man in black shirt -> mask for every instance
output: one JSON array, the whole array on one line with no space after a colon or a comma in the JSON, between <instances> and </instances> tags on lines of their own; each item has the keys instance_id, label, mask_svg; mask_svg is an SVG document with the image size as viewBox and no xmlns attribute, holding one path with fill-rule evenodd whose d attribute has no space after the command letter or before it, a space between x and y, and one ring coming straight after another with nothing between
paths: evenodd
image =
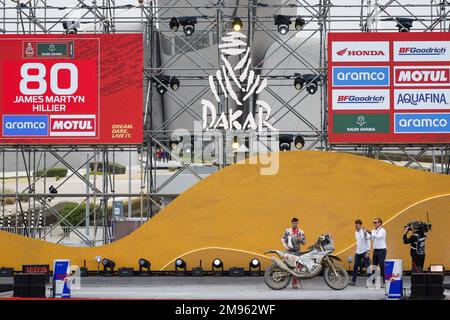
<instances>
[{"instance_id":1,"label":"man in black shirt","mask_svg":"<svg viewBox=\"0 0 450 320\"><path fill-rule=\"evenodd\" d=\"M412 260L412 269L411 271L415 273L422 272L424 264L425 258L425 244L426 236L423 230L417 226L413 224L412 228L406 227L403 234L403 240L404 244L410 244L410 253ZM407 235L411 229L413 233L408 239Z\"/></svg>"}]
</instances>

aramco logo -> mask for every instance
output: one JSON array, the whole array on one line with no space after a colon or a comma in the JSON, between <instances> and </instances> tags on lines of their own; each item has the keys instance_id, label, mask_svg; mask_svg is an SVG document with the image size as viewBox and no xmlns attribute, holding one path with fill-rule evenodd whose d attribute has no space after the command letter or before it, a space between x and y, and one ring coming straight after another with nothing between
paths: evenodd
<instances>
[{"instance_id":1,"label":"aramco logo","mask_svg":"<svg viewBox=\"0 0 450 320\"><path fill-rule=\"evenodd\" d=\"M209 85L212 92L217 103L221 102L219 95L218 88L223 92L224 97L232 99L238 106L242 106L252 95L261 93L267 87L267 79L263 79L251 69L251 64L250 49L242 39L246 39L245 35L239 32L229 32L226 36L221 39L223 43L219 45L222 64L220 69L216 71L215 76L209 75ZM244 130L251 129L259 132L268 131L278 131L269 122L271 108L268 103L262 100L256 100L258 111L256 116L252 113L248 113L243 124L237 120L244 114L242 110L229 110L228 114L222 113L218 115L215 104L206 99L202 99L203 113L203 130L216 129L222 128L230 130ZM243 55L236 65L232 66L227 58L236 56ZM215 81L217 81L217 87Z\"/></svg>"}]
</instances>

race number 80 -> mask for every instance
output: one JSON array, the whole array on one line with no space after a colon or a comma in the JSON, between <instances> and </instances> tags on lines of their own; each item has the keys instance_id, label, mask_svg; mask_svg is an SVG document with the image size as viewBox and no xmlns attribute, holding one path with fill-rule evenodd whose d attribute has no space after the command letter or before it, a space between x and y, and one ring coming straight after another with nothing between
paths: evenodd
<instances>
[{"instance_id":1,"label":"race number 80","mask_svg":"<svg viewBox=\"0 0 450 320\"><path fill-rule=\"evenodd\" d=\"M54 94L63 95L70 95L76 92L78 88L78 69L73 63L55 63L50 70L50 89ZM20 82L20 90L22 94L29 95L43 95L47 90L47 82L44 78L47 71L45 65L41 63L26 63L22 65L20 72L22 79ZM70 74L70 86L67 88L60 88L58 85L58 72L61 70L68 70ZM29 88L27 84L31 82L39 84L37 88ZM37 70L38 74L30 74L29 70Z\"/></svg>"}]
</instances>

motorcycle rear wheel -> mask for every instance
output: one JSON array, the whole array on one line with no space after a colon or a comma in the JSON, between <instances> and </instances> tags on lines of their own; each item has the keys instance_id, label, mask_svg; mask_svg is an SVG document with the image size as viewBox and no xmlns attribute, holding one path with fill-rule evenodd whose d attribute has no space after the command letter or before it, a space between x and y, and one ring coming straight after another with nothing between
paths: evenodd
<instances>
[{"instance_id":1,"label":"motorcycle rear wheel","mask_svg":"<svg viewBox=\"0 0 450 320\"><path fill-rule=\"evenodd\" d=\"M272 264L265 270L264 277L265 282L267 286L274 290L281 290L287 287L290 282L291 278L291 275L286 272L280 268L280 267L275 264Z\"/></svg>"},{"instance_id":2,"label":"motorcycle rear wheel","mask_svg":"<svg viewBox=\"0 0 450 320\"><path fill-rule=\"evenodd\" d=\"M329 267L325 268L323 276L324 276L325 283L331 288L335 290L342 290L346 288L348 284L348 274L344 267L343 267L339 265L334 265L334 269L335 269L338 276L336 278L336 276L332 268Z\"/></svg>"}]
</instances>

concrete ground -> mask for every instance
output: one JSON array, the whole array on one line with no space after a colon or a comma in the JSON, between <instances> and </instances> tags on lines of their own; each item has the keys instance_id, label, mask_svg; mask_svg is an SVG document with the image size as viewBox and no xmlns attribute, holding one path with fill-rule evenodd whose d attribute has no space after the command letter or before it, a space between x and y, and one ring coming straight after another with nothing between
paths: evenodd
<instances>
[{"instance_id":1,"label":"concrete ground","mask_svg":"<svg viewBox=\"0 0 450 320\"><path fill-rule=\"evenodd\" d=\"M265 285L263 277L169 277L159 276L155 277L93 277L81 278L81 288L72 290L72 297L77 298L160 299L229 299L278 300L301 299L338 300L377 300L386 298L384 289L368 289L365 285L365 279L359 279L357 286L348 286L345 290L336 291L331 289L326 285L321 277L302 281L303 289L294 290L289 286L285 289L280 291L272 290ZM404 277L404 288L410 288L409 277ZM0 278L0 283L12 283L12 278ZM7 297L13 293L5 293L0 296ZM450 291L446 290L447 299L449 299ZM450 277L446 277L446 282L450 281Z\"/></svg>"}]
</instances>

